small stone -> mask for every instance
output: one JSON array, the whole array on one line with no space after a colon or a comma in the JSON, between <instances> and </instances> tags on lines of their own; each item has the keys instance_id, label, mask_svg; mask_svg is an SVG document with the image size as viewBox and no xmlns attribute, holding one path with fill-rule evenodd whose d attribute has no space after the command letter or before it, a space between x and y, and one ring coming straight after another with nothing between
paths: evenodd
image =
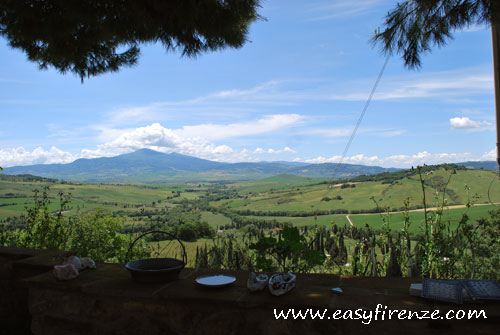
<instances>
[{"instance_id":1,"label":"small stone","mask_svg":"<svg viewBox=\"0 0 500 335\"><path fill-rule=\"evenodd\" d=\"M78 272L82 267L82 266L80 258L76 256L69 256L63 263L63 265L70 264L74 265L75 268Z\"/></svg>"},{"instance_id":2,"label":"small stone","mask_svg":"<svg viewBox=\"0 0 500 335\"><path fill-rule=\"evenodd\" d=\"M65 264L63 265L58 265L54 266L53 275L59 280L70 280L75 278L78 277L79 273L78 272L73 264Z\"/></svg>"},{"instance_id":3,"label":"small stone","mask_svg":"<svg viewBox=\"0 0 500 335\"><path fill-rule=\"evenodd\" d=\"M247 287L250 291L254 292L255 291L263 290L268 282L268 276L265 274L256 275L256 273L255 272L251 272L249 278L247 282Z\"/></svg>"},{"instance_id":4,"label":"small stone","mask_svg":"<svg viewBox=\"0 0 500 335\"><path fill-rule=\"evenodd\" d=\"M275 274L269 279L269 283L268 285L270 293L275 296L279 296L285 294L290 291L295 287L296 281L296 275L290 272L286 273Z\"/></svg>"},{"instance_id":5,"label":"small stone","mask_svg":"<svg viewBox=\"0 0 500 335\"><path fill-rule=\"evenodd\" d=\"M81 265L81 269L79 270L91 269L95 269L96 267L95 261L92 259L88 257L82 257L81 259L80 257Z\"/></svg>"},{"instance_id":6,"label":"small stone","mask_svg":"<svg viewBox=\"0 0 500 335\"><path fill-rule=\"evenodd\" d=\"M341 295L343 294L343 290L339 287L335 287L337 288L331 288L332 293L338 294Z\"/></svg>"}]
</instances>

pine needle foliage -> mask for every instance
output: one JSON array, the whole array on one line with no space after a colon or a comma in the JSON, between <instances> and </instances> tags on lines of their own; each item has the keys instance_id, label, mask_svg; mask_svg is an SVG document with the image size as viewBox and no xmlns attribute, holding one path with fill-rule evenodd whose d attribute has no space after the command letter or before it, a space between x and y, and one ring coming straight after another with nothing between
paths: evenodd
<instances>
[{"instance_id":1,"label":"pine needle foliage","mask_svg":"<svg viewBox=\"0 0 500 335\"><path fill-rule=\"evenodd\" d=\"M261 18L257 12L260 0L77 0L0 0L0 35L6 38L10 46L25 52L29 60L38 64L41 70L52 66L62 73L72 72L82 79L108 72L117 71L123 67L135 65L140 57L140 44L161 43L167 51L179 50L183 56L194 57L206 51L215 51L229 47L238 49L247 41L249 23Z\"/></svg>"},{"instance_id":2,"label":"pine needle foliage","mask_svg":"<svg viewBox=\"0 0 500 335\"><path fill-rule=\"evenodd\" d=\"M397 4L395 8L386 15L383 32L377 31L372 39L372 44L381 44L382 51L387 54L402 54L405 66L411 69L417 69L421 67L421 55L430 52L433 46L441 47L446 45L447 41L452 39L454 31L474 25L488 24L500 22L500 1L496 0L408 0Z\"/></svg>"}]
</instances>

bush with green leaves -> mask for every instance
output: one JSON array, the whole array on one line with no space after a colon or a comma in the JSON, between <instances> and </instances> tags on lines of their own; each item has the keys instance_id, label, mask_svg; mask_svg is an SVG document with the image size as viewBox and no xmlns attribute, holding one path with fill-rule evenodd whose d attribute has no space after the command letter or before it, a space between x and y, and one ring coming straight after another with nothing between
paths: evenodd
<instances>
[{"instance_id":1,"label":"bush with green leaves","mask_svg":"<svg viewBox=\"0 0 500 335\"><path fill-rule=\"evenodd\" d=\"M70 221L66 221L63 215L64 206L70 201L70 196L59 193L60 206L58 211L54 214L49 208L51 202L49 196L49 187L44 187L41 192L37 189L34 190L33 205L30 207L26 207L26 214L24 217L25 227L17 229L12 236L13 241L16 245L29 248L42 249L65 249L68 245L68 235L70 228Z\"/></svg>"},{"instance_id":2,"label":"bush with green leaves","mask_svg":"<svg viewBox=\"0 0 500 335\"><path fill-rule=\"evenodd\" d=\"M297 227L285 226L279 235L278 239L271 237L262 237L257 242L250 245L250 249L256 250L256 258L255 267L260 270L269 272L277 270L284 272L292 271L297 272L310 272L315 266L324 264L325 259L325 255L318 250L313 250L312 246L308 245L305 237L301 235Z\"/></svg>"},{"instance_id":3,"label":"bush with green leaves","mask_svg":"<svg viewBox=\"0 0 500 335\"><path fill-rule=\"evenodd\" d=\"M25 226L12 231L4 229L0 232L0 245L7 246L14 246L39 249L73 250L77 255L90 257L97 261L124 262L127 251L130 245L131 239L121 233L123 229L123 218L104 214L99 210L73 216L65 216L63 210L70 200L70 195L59 192L60 207L54 214L49 208L50 202L49 187L44 187L42 191L34 190L34 202L32 206L26 208L26 214L24 218ZM132 257L149 256L149 251L143 243L132 249Z\"/></svg>"},{"instance_id":4,"label":"bush with green leaves","mask_svg":"<svg viewBox=\"0 0 500 335\"><path fill-rule=\"evenodd\" d=\"M119 232L123 229L123 218L107 215L103 215L102 210L96 210L96 211L85 213L69 219L71 223L71 228L68 235L68 249L72 250L78 255L86 256L98 261L102 261L125 262L124 256L129 246L129 239Z\"/></svg>"}]
</instances>

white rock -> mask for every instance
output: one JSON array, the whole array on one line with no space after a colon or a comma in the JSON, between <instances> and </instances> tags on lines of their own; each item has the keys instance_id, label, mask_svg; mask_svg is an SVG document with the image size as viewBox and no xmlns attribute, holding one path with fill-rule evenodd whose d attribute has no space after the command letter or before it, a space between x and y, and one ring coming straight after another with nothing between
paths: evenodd
<instances>
[{"instance_id":1,"label":"white rock","mask_svg":"<svg viewBox=\"0 0 500 335\"><path fill-rule=\"evenodd\" d=\"M250 291L254 292L255 291L263 290L268 282L268 276L265 274L256 275L255 272L251 272L249 278L247 282L247 287Z\"/></svg>"},{"instance_id":2,"label":"white rock","mask_svg":"<svg viewBox=\"0 0 500 335\"><path fill-rule=\"evenodd\" d=\"M58 265L54 266L53 275L59 280L70 280L75 278L78 277L79 273L78 272L73 264L65 264L63 265Z\"/></svg>"},{"instance_id":3,"label":"white rock","mask_svg":"<svg viewBox=\"0 0 500 335\"><path fill-rule=\"evenodd\" d=\"M270 279L268 284L269 290L272 295L279 296L284 294L290 291L295 287L296 281L296 275L290 272L284 273L276 274L272 275Z\"/></svg>"},{"instance_id":4,"label":"white rock","mask_svg":"<svg viewBox=\"0 0 500 335\"><path fill-rule=\"evenodd\" d=\"M81 269L79 270L91 269L95 269L96 267L95 261L88 257L82 257L81 259L80 257L81 265Z\"/></svg>"},{"instance_id":5,"label":"white rock","mask_svg":"<svg viewBox=\"0 0 500 335\"><path fill-rule=\"evenodd\" d=\"M78 272L82 267L82 266L80 258L76 256L69 256L63 263L63 265L70 264L74 265L75 268Z\"/></svg>"}]
</instances>

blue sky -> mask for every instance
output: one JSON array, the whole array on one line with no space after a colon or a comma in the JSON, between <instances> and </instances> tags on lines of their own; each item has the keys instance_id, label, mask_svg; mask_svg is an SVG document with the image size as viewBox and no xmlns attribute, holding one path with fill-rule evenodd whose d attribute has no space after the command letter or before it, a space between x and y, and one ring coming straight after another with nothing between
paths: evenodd
<instances>
[{"instance_id":1,"label":"blue sky","mask_svg":"<svg viewBox=\"0 0 500 335\"><path fill-rule=\"evenodd\" d=\"M159 45L143 46L138 66L86 80L82 86L79 78L71 74L62 75L52 69L41 71L19 51L9 48L5 39L0 40L0 167L46 163L66 163L82 157L88 158L112 156L142 148L149 148L167 153L175 152L218 161L300 161L316 163L338 161L360 114L385 58L369 41L377 27L382 25L385 14L396 5L396 1L380 0L297 1L265 0L259 13L268 20L253 23L248 37L250 41L241 48L205 54L195 59L184 58L178 53L168 53ZM495 128L491 36L488 26L472 26L456 33L448 45L422 57L423 67L418 71L407 71L398 55L391 58L372 102L344 161L350 163L396 167L473 160L495 160Z\"/></svg>"}]
</instances>

